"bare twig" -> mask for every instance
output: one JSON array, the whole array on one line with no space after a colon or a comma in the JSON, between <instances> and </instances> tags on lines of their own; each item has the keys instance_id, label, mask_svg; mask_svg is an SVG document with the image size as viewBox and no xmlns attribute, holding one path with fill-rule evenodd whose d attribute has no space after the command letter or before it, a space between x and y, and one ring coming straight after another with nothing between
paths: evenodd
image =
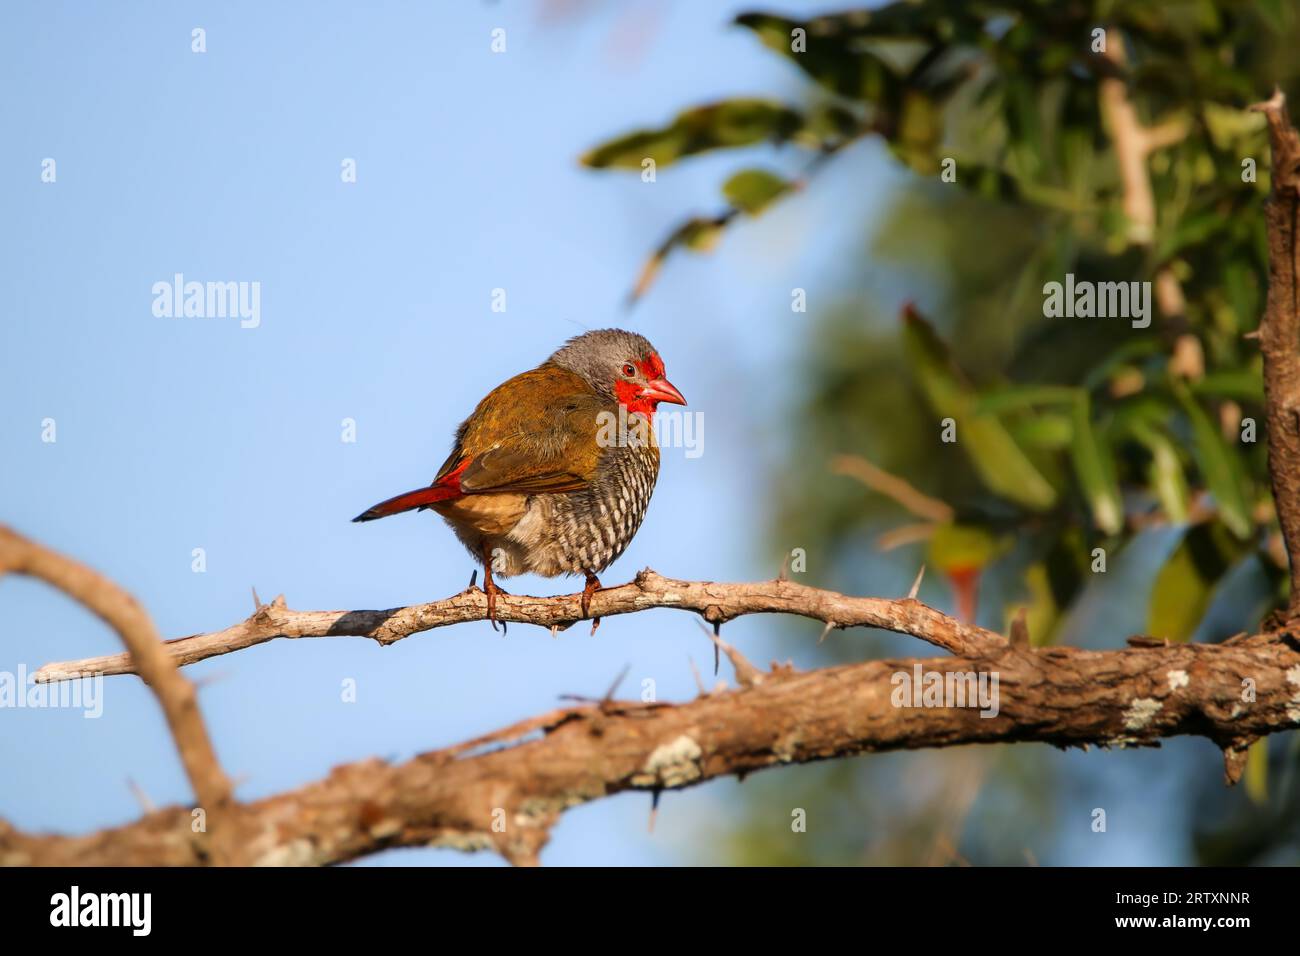
<instances>
[{"instance_id":1,"label":"bare twig","mask_svg":"<svg viewBox=\"0 0 1300 956\"><path fill-rule=\"evenodd\" d=\"M950 505L920 491L904 479L885 471L860 455L841 454L832 457L831 470L837 474L855 478L871 489L887 496L917 517L933 522L945 523L953 520L954 512Z\"/></svg>"},{"instance_id":2,"label":"bare twig","mask_svg":"<svg viewBox=\"0 0 1300 956\"><path fill-rule=\"evenodd\" d=\"M210 817L221 814L232 801L232 786L219 764L199 713L194 686L177 671L174 657L166 652L147 613L128 593L92 569L25 538L0 525L0 573L19 573L43 580L86 607L116 631L129 652L118 656L150 686L163 710L195 796ZM67 677L87 676L94 669L68 673Z\"/></svg>"},{"instance_id":3,"label":"bare twig","mask_svg":"<svg viewBox=\"0 0 1300 956\"><path fill-rule=\"evenodd\" d=\"M1188 125L1178 117L1152 128L1144 127L1128 94L1126 83L1121 76L1104 76L1098 83L1101 110L1115 149L1121 179L1124 211L1129 223L1129 239L1137 245L1150 246L1154 239L1157 220L1154 193L1147 164L1151 152L1171 146L1187 135ZM1154 286L1157 303L1162 314L1169 318L1185 314L1186 305L1181 285L1170 268L1166 264L1157 270ZM1107 30L1105 57L1121 69L1127 64L1123 40L1118 30Z\"/></svg>"},{"instance_id":4,"label":"bare twig","mask_svg":"<svg viewBox=\"0 0 1300 956\"><path fill-rule=\"evenodd\" d=\"M590 617L607 617L654 608L673 608L697 613L714 626L740 616L758 613L787 613L835 623L839 627L867 626L913 635L955 653L972 653L1003 640L998 634L962 623L915 600L853 597L788 581L749 583L690 582L666 578L647 568L630 583L597 591L591 599ZM186 665L281 638L367 637L385 646L419 632L453 624L486 619L486 597L477 588L431 603L387 610L329 611L288 610L281 595L244 621L221 631L174 639L163 644L175 664ZM544 597L500 594L496 606L497 620L563 628L583 618L579 594ZM112 675L136 673L129 655L121 654L44 665L33 675L36 682L53 682L91 673Z\"/></svg>"}]
</instances>

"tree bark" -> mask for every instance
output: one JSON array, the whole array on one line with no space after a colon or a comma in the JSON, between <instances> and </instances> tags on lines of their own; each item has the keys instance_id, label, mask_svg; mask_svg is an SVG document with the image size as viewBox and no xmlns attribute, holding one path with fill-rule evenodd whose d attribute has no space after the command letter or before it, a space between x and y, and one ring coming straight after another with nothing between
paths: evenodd
<instances>
[{"instance_id":1,"label":"tree bark","mask_svg":"<svg viewBox=\"0 0 1300 956\"><path fill-rule=\"evenodd\" d=\"M1269 469L1273 496L1290 565L1290 593L1287 617L1300 617L1300 303L1297 284L1299 272L1297 237L1300 207L1300 140L1289 118L1284 97L1279 89L1269 101L1251 107L1264 114L1268 123L1272 153L1271 186L1266 208L1269 254L1269 279L1265 313L1258 332L1263 356L1268 429Z\"/></svg>"},{"instance_id":2,"label":"tree bark","mask_svg":"<svg viewBox=\"0 0 1300 956\"><path fill-rule=\"evenodd\" d=\"M424 846L497 851L514 863L535 864L555 821L568 808L630 790L653 792L685 788L722 776L871 752L977 743L1044 742L1058 746L1153 747L1163 738L1188 734L1206 737L1224 750L1229 778L1240 774L1246 747L1259 736L1300 724L1300 643L1287 633L1240 638L1221 645L1160 645L1108 651L1055 648L1028 650L1001 642L979 656L873 661L797 673L781 666L765 672L739 667L747 686L703 695L682 705L607 700L559 710L449 749L428 753L396 766L374 759L338 767L327 777L300 789L237 807L226 823L237 864L337 864L388 848ZM29 835L0 824L0 864L193 865L204 863L191 839L191 813L172 806L137 822L85 836ZM998 675L997 715L982 717L978 706L913 707L899 674L913 680L918 665L924 673Z\"/></svg>"}]
</instances>

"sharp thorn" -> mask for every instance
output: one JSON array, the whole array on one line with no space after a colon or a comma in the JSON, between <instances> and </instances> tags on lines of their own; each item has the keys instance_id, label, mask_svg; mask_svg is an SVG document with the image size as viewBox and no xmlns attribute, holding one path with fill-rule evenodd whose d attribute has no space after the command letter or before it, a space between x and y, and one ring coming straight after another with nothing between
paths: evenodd
<instances>
[{"instance_id":1,"label":"sharp thorn","mask_svg":"<svg viewBox=\"0 0 1300 956\"><path fill-rule=\"evenodd\" d=\"M142 810L146 814L151 814L156 810L156 806L148 795L138 783L133 779L129 777L126 780L127 785Z\"/></svg>"},{"instance_id":2,"label":"sharp thorn","mask_svg":"<svg viewBox=\"0 0 1300 956\"><path fill-rule=\"evenodd\" d=\"M926 569L926 565L922 564L908 594L908 599L912 600L916 600Z\"/></svg>"},{"instance_id":3,"label":"sharp thorn","mask_svg":"<svg viewBox=\"0 0 1300 956\"><path fill-rule=\"evenodd\" d=\"M733 666L739 686L750 687L762 681L762 673L735 648L725 642L715 634L711 635L702 622L697 620L697 623L713 644L715 657L715 676L717 675L720 662L719 657L720 650L726 653ZM715 625L715 632L719 626Z\"/></svg>"},{"instance_id":4,"label":"sharp thorn","mask_svg":"<svg viewBox=\"0 0 1300 956\"><path fill-rule=\"evenodd\" d=\"M1031 642L1027 622L1027 609L1022 606L1018 610L1011 624L1009 636L1009 643L1013 646L1021 648L1028 648Z\"/></svg>"},{"instance_id":5,"label":"sharp thorn","mask_svg":"<svg viewBox=\"0 0 1300 956\"><path fill-rule=\"evenodd\" d=\"M606 702L611 701L615 692L627 675L630 670L631 665L629 662L621 671L609 687L604 696L603 700Z\"/></svg>"},{"instance_id":6,"label":"sharp thorn","mask_svg":"<svg viewBox=\"0 0 1300 956\"><path fill-rule=\"evenodd\" d=\"M703 684L701 675L691 656L687 656L699 696L704 696L708 693Z\"/></svg>"}]
</instances>

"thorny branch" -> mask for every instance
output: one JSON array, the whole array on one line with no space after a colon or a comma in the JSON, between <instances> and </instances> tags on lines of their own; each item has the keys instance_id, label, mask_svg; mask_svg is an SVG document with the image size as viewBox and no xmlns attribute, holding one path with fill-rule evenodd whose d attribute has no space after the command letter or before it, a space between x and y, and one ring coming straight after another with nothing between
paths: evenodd
<instances>
[{"instance_id":1,"label":"thorny branch","mask_svg":"<svg viewBox=\"0 0 1300 956\"><path fill-rule=\"evenodd\" d=\"M1269 468L1274 500L1290 564L1290 595L1287 617L1300 617L1300 266L1297 228L1300 223L1300 139L1289 118L1284 97L1280 90L1269 100L1251 108L1266 115L1272 149L1271 190L1266 206L1269 252L1269 279L1266 306L1259 330L1267 411Z\"/></svg>"},{"instance_id":2,"label":"thorny branch","mask_svg":"<svg viewBox=\"0 0 1300 956\"><path fill-rule=\"evenodd\" d=\"M748 585L676 581L646 570L632 582L597 594L590 614L608 616L662 606L689 610L715 625L749 612L793 612L843 626L870 625L916 635L959 656L933 660L876 661L799 673L788 665L760 671L728 643L717 641L734 666L739 689L708 692L685 704L621 702L609 698L556 711L394 767L376 758L337 768L327 777L298 790L250 803L233 803L209 824L224 850L217 858L191 837L191 812L178 806L151 812L135 823L83 836L26 834L0 821L0 864L332 864L393 847L426 846L497 850L514 863L533 863L562 811L627 789L657 793L769 767L888 750L991 742L1040 741L1062 746L1158 746L1160 738L1189 734L1207 737L1223 750L1230 783L1241 775L1246 748L1259 737L1300 724L1300 643L1289 631L1236 639L1220 645L1173 645L1141 638L1128 650L1031 649L1021 623L1011 639L957 622L909 597L899 600L854 598L781 580ZM167 664L201 659L278 637L359 633L384 643L457 620L484 619L483 594L473 588L446 601L383 612L294 612L278 600L230 630L140 649ZM899 674L912 674L998 675L996 714L973 707L914 707L895 698ZM577 595L548 598L510 596L497 608L505 619L548 626L568 624L579 616ZM5 568L61 577L11 555L39 554L55 568L75 565L34 546L13 550L18 537L6 532ZM68 586L68 593L102 607L84 587ZM95 662L59 666L55 680ZM133 671L128 661L111 661L121 674ZM222 795L222 789L196 785L196 792ZM133 652L140 632L130 629Z\"/></svg>"},{"instance_id":3,"label":"thorny branch","mask_svg":"<svg viewBox=\"0 0 1300 956\"><path fill-rule=\"evenodd\" d=\"M816 619L834 627L874 627L915 636L955 653L969 653L1002 640L996 634L962 623L911 599L852 597L783 580L755 583L690 582L667 578L647 569L630 583L598 591L592 598L588 618L604 618L654 608L673 608L697 613L717 626L739 616L758 613L788 613ZM248 619L221 631L173 639L163 645L176 665L186 665L281 638L366 637L384 646L429 629L486 618L486 597L480 589L475 587L443 600L387 610L301 611L286 608L283 597L259 606ZM497 620L560 629L584 619L579 594L545 597L500 594L497 599ZM34 675L37 682L53 682L91 673L110 675L136 673L129 654L114 655L44 665Z\"/></svg>"},{"instance_id":4,"label":"thorny branch","mask_svg":"<svg viewBox=\"0 0 1300 956\"><path fill-rule=\"evenodd\" d=\"M1208 737L1224 750L1230 780L1240 775L1244 751L1255 738L1300 723L1300 645L1290 633L1241 638L1219 645L1142 646L1108 652L1061 648L1031 650L1002 641L957 659L871 661L798 673L787 666L765 671L739 664L740 689L706 693L683 705L603 700L586 706L563 708L447 750L426 753L398 766L374 758L336 768L327 777L294 791L236 807L227 821L238 864L336 864L387 848L423 846L496 850L514 863L533 864L562 811L630 789L654 794L775 766L888 750L1038 740L1061 746L1156 746L1163 737L1186 734ZM0 824L0 864L92 864L189 865L201 863L188 839L190 814L174 806L149 814L137 822L85 836L30 835ZM976 707L896 707L894 675L926 671L999 674L1000 706L996 716L982 717ZM1254 701L1244 700L1242 681L1255 681Z\"/></svg>"}]
</instances>

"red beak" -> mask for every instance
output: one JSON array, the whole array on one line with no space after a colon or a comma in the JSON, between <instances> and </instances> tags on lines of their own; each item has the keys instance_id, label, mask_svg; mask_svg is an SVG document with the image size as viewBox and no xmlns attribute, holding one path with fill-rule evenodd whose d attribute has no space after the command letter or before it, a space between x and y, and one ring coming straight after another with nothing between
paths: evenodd
<instances>
[{"instance_id":1,"label":"red beak","mask_svg":"<svg viewBox=\"0 0 1300 956\"><path fill-rule=\"evenodd\" d=\"M639 397L657 402L663 402L685 406L687 403L685 399L675 386L662 377L651 381L641 390Z\"/></svg>"}]
</instances>

